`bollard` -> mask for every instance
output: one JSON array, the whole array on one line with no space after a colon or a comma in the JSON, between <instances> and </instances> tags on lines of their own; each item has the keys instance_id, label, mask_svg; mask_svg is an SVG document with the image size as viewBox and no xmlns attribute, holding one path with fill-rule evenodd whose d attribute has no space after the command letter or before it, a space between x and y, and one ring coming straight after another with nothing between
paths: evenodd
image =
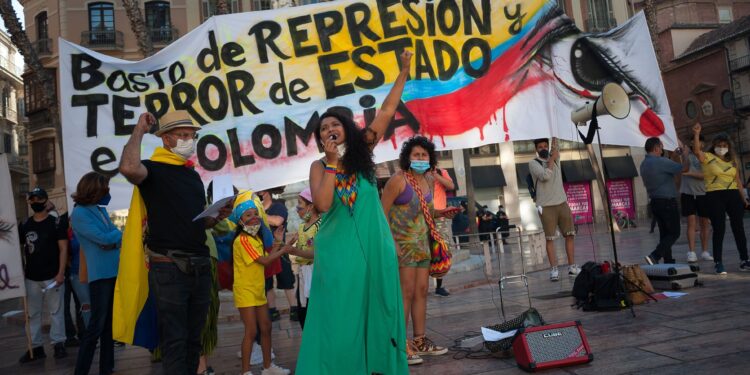
<instances>
[{"instance_id":1,"label":"bollard","mask_svg":"<svg viewBox=\"0 0 750 375\"><path fill-rule=\"evenodd\" d=\"M485 268L485 272L487 276L491 276L493 273L492 266L492 262L490 248L489 244L486 242L482 242L484 255Z\"/></svg>"}]
</instances>

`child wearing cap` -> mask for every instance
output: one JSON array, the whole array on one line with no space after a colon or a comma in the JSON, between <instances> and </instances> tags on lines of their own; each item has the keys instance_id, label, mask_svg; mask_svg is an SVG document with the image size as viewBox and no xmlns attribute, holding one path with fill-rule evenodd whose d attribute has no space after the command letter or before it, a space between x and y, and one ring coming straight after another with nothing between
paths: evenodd
<instances>
[{"instance_id":1,"label":"child wearing cap","mask_svg":"<svg viewBox=\"0 0 750 375\"><path fill-rule=\"evenodd\" d=\"M255 328L260 326L261 340L261 346L263 354L263 366L262 375L282 375L289 374L289 370L281 368L271 362L271 324L265 292L264 268L289 250L290 246L283 246L281 239L283 235L283 228L272 235L266 221L266 216L259 198L250 191L239 194L235 201L233 210L230 220L237 224L237 235L233 243L233 259L234 281L233 288L235 304L238 309L245 328L241 349L243 375L252 375L249 362L252 349L252 344L257 333Z\"/></svg>"},{"instance_id":2,"label":"child wearing cap","mask_svg":"<svg viewBox=\"0 0 750 375\"><path fill-rule=\"evenodd\" d=\"M303 221L300 225L296 237L296 246L289 250L289 254L294 255L293 260L299 267L297 278L298 283L297 294L298 312L299 324L304 330L304 326L312 281L314 252L314 238L320 226L321 216L312 203L312 195L309 187L299 193L298 202L296 209L297 213Z\"/></svg>"}]
</instances>

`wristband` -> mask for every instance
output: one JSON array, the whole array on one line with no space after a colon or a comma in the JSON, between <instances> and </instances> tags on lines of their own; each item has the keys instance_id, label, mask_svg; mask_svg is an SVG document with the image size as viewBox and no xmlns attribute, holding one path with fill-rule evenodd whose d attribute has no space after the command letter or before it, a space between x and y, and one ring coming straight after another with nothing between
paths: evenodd
<instances>
[{"instance_id":1,"label":"wristband","mask_svg":"<svg viewBox=\"0 0 750 375\"><path fill-rule=\"evenodd\" d=\"M335 165L331 165L327 164L325 166L325 172L328 173L335 174L337 169Z\"/></svg>"}]
</instances>

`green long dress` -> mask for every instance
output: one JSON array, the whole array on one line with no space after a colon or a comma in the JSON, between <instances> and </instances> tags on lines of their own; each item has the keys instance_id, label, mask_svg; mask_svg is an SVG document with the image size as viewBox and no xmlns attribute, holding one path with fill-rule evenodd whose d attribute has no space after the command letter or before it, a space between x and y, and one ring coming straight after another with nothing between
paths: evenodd
<instances>
[{"instance_id":1,"label":"green long dress","mask_svg":"<svg viewBox=\"0 0 750 375\"><path fill-rule=\"evenodd\" d=\"M335 193L331 209L324 215L318 232L315 238L315 263L306 321L295 374L369 375L374 373L390 375L407 374L405 323L404 319L396 253L392 235L383 212L376 187L364 177L357 176L358 193L352 214Z\"/></svg>"}]
</instances>

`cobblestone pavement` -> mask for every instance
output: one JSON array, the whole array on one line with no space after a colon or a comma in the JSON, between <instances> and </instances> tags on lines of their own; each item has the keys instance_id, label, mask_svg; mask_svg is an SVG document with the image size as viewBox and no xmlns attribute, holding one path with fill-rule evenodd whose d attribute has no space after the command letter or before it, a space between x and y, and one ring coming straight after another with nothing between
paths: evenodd
<instances>
[{"instance_id":1,"label":"cobblestone pavement","mask_svg":"<svg viewBox=\"0 0 750 375\"><path fill-rule=\"evenodd\" d=\"M549 281L545 263L532 262L526 254L532 303L549 323L581 320L595 359L591 364L550 370L544 373L613 374L740 374L747 373L747 360L750 356L750 273L738 272L739 261L731 232L725 238L725 264L729 272L727 276L714 276L711 262L700 262L703 287L684 290L689 294L681 298L664 300L635 307L635 317L627 310L612 312L585 312L571 308L571 297L566 296L572 288L573 279L566 277L556 284ZM511 245L504 253L493 255L492 274L487 275L484 268L448 276L444 281L452 293L449 297L430 296L428 302L428 334L437 344L450 347L460 338L485 326L503 322L500 310L500 293L497 283L499 269L508 274L520 273L520 253ZM52 347L45 348L49 356L46 360L21 366L16 362L25 349L25 335L18 318L8 318L0 323L0 374L72 374L77 349L70 347L68 357L61 360L52 359ZM489 358L483 353L472 353L468 359L465 352L452 351L442 356L425 358L424 364L409 368L412 374L502 374L521 373L512 358ZM236 357L243 329L229 295L223 295L219 328L219 345L209 362L218 374L239 374L241 362ZM273 343L277 363L283 367L294 368L301 335L298 323L290 322L286 314L273 326ZM655 247L659 234L649 234L646 225L617 234L618 255L622 263L640 263L641 257ZM160 365L151 363L147 350L130 346L116 349L116 374L162 374ZM596 257L611 258L611 245L608 234L582 227L576 240L576 259L579 264ZM515 284L506 286L503 297L506 316L512 319L527 308L528 302L523 285ZM673 249L678 261L684 261L687 247L684 234ZM19 301L0 302L0 312L19 309ZM280 308L286 309L286 299L279 293ZM746 233L750 228L750 220L745 220ZM259 375L260 370L257 366L252 369Z\"/></svg>"}]
</instances>

